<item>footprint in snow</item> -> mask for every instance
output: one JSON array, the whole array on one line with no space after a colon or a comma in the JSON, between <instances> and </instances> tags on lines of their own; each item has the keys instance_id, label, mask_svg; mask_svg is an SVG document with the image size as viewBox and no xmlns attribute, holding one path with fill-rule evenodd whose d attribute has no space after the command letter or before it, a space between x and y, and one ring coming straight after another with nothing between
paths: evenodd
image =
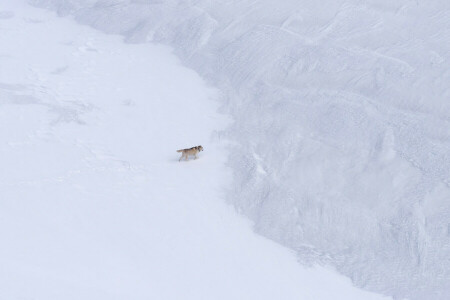
<instances>
[{"instance_id":1,"label":"footprint in snow","mask_svg":"<svg viewBox=\"0 0 450 300\"><path fill-rule=\"evenodd\" d=\"M0 19L9 19L14 17L14 13L11 11L0 11Z\"/></svg>"}]
</instances>

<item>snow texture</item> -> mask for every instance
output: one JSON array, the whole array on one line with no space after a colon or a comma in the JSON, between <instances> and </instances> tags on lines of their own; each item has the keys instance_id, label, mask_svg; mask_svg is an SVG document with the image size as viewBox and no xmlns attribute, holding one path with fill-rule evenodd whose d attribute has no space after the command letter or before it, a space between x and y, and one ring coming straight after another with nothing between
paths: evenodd
<instances>
[{"instance_id":1,"label":"snow texture","mask_svg":"<svg viewBox=\"0 0 450 300\"><path fill-rule=\"evenodd\" d=\"M254 233L247 219L237 214L231 205L226 205L223 190L230 182L230 171L225 165L227 141L210 137L230 123L226 117L217 113L217 91L207 86L196 73L182 66L168 48L162 46L125 44L122 37L108 35L79 24L68 18L58 18L55 13L31 7L23 1L0 1L0 207L0 299L70 300L153 299L225 299L293 299L387 299L354 287L348 278L322 267L306 268L298 264L292 251ZM177 149L191 145L201 140L205 148L198 160L179 163Z\"/></svg>"},{"instance_id":2,"label":"snow texture","mask_svg":"<svg viewBox=\"0 0 450 300\"><path fill-rule=\"evenodd\" d=\"M194 69L208 82L223 91L221 111L231 115L235 123L217 136L233 141L228 162L234 173L227 199L253 221L257 232L295 250L303 263L321 263L333 266L359 286L399 298L420 299L450 299L450 121L450 2L445 0L416 1L406 0L393 1L383 0L270 1L266 0L221 1L69 0L30 0L31 4L56 10L61 15L72 15L78 22L90 25L105 32L122 34L129 43L155 42L169 44L185 65Z\"/></svg>"}]
</instances>

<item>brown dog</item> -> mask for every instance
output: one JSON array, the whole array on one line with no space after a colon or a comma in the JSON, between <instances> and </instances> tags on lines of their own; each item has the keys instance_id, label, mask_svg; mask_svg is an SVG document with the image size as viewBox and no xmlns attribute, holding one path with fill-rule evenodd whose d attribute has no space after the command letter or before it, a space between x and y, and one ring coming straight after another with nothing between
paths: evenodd
<instances>
[{"instance_id":1,"label":"brown dog","mask_svg":"<svg viewBox=\"0 0 450 300\"><path fill-rule=\"evenodd\" d=\"M182 155L179 160L180 162L182 158L185 157L185 160L188 160L188 157L191 155L195 156L195 159L199 158L197 156L197 154L201 151L203 151L203 147L201 145L193 147L192 148L177 150L177 152L181 152L182 154Z\"/></svg>"}]
</instances>

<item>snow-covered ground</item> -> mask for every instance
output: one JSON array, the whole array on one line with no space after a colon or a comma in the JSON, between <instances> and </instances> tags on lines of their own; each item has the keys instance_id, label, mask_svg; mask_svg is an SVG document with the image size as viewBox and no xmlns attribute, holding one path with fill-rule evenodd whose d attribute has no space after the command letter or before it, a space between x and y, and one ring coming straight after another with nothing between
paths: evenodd
<instances>
[{"instance_id":1,"label":"snow-covered ground","mask_svg":"<svg viewBox=\"0 0 450 300\"><path fill-rule=\"evenodd\" d=\"M161 46L124 44L121 37L108 35L80 25L68 18L59 18L54 13L29 6L22 0L0 0L0 299L257 299L386 299L354 287L349 279L323 267L306 268L297 263L295 253L252 232L250 223L225 204L224 189L231 184L231 171L225 165L229 143L217 133L231 123L225 116L217 113L217 91L207 86L196 73L182 66L169 49ZM177 149L201 143L205 149L198 160L179 163Z\"/></svg>"},{"instance_id":2,"label":"snow-covered ground","mask_svg":"<svg viewBox=\"0 0 450 300\"><path fill-rule=\"evenodd\" d=\"M228 196L229 201L254 221L257 232L294 249L302 262L330 264L354 280L357 285L400 298L423 299L450 299L450 261L450 2L446 0L323 0L262 0L220 1L196 0L187 1L91 0L29 0L33 4L57 10L60 15L72 14L78 22L91 25L106 32L123 34L129 42L155 41L171 45L184 64L194 68L203 78L223 91L222 110L232 115L234 122L232 127L221 133L235 144L227 163L233 170L233 179Z\"/></svg>"}]
</instances>

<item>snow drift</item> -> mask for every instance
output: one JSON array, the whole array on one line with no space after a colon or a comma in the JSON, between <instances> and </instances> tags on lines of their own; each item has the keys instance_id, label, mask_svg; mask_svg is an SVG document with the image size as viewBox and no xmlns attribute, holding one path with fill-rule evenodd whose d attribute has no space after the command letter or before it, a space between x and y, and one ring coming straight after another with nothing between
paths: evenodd
<instances>
[{"instance_id":1,"label":"snow drift","mask_svg":"<svg viewBox=\"0 0 450 300\"><path fill-rule=\"evenodd\" d=\"M24 1L0 1L0 203L0 299L7 299L267 299L386 299L354 287L348 279L332 270L316 267L307 269L298 264L292 251L254 233L249 223L224 201L223 189L229 182L229 169L224 166L227 142L212 137L214 131L223 129L228 122L224 115L217 114L216 91L206 86L196 73L182 66L167 47L151 45L126 45L121 36L110 36L66 18L59 18L54 13L26 5ZM198 160L180 163L175 149L201 140L206 148Z\"/></svg>"},{"instance_id":2,"label":"snow drift","mask_svg":"<svg viewBox=\"0 0 450 300\"><path fill-rule=\"evenodd\" d=\"M450 256L450 88L450 3L444 0L424 1L294 1L140 1L134 0L82 1L30 0L32 4L57 10L62 15L71 14L78 21L110 33L121 33L130 42L159 42L171 45L185 64L195 69L210 83L220 88L224 93L222 111L231 114L236 122L221 134L237 142L227 162L233 168L234 180L228 199L254 221L256 231L297 251L299 258L305 262L320 262L334 266L360 286L400 298L421 299L445 299L449 297Z\"/></svg>"}]
</instances>

